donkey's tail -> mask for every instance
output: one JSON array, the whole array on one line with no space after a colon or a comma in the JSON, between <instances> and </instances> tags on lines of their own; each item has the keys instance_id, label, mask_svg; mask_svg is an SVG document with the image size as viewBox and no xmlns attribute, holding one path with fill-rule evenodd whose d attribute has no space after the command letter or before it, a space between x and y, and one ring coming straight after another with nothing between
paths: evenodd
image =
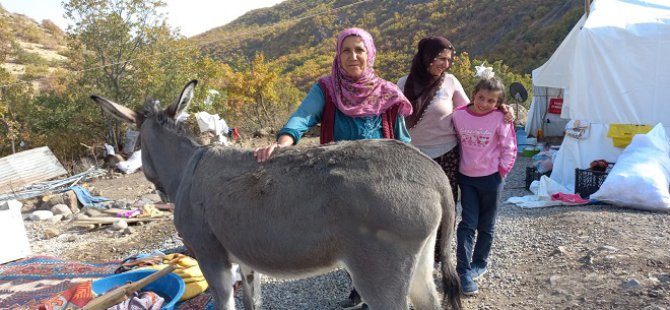
<instances>
[{"instance_id":1,"label":"donkey's tail","mask_svg":"<svg viewBox=\"0 0 670 310\"><path fill-rule=\"evenodd\" d=\"M456 215L456 209L451 190L447 191L445 189L442 200L442 213L440 243L440 252L441 270L443 282L443 287L445 294L445 299L448 299L451 309L458 310L462 309L461 296L461 288L460 281L454 266L451 262L451 241L454 236Z\"/></svg>"}]
</instances>

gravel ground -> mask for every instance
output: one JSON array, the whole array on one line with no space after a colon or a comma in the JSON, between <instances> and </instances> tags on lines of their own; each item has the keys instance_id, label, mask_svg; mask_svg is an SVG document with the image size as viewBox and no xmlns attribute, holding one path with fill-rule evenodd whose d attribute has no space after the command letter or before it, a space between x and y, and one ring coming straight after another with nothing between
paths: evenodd
<instances>
[{"instance_id":1,"label":"gravel ground","mask_svg":"<svg viewBox=\"0 0 670 310\"><path fill-rule=\"evenodd\" d=\"M670 309L670 214L645 212L603 205L556 207L529 210L506 204L499 210L496 234L489 271L478 283L480 292L476 297L464 298L465 309L642 309L649 310ZM26 222L34 254L53 255L66 258L91 261L123 258L131 254L156 250L183 251L170 220L141 226L133 226L135 232L123 235L104 229L87 230L66 224L50 224ZM336 304L347 296L349 287L344 271L336 271L319 277L300 280L280 280L264 277L263 293L264 309L339 309ZM132 175L118 178L97 180L91 184L107 197L132 201L150 193L153 189L139 172ZM522 196L530 193L525 189L525 168L530 162L528 158L521 157L507 180L503 201L512 196ZM53 238L45 238L45 229L57 229L60 235Z\"/></svg>"}]
</instances>

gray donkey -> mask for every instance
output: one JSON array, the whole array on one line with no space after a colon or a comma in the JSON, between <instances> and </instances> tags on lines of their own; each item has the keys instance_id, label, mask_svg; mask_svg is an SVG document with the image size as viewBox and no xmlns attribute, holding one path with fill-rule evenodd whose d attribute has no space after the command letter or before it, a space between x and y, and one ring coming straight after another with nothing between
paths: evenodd
<instances>
[{"instance_id":1,"label":"gray donkey","mask_svg":"<svg viewBox=\"0 0 670 310\"><path fill-rule=\"evenodd\" d=\"M358 292L373 310L408 310L407 295L416 309L442 309L433 278L434 245L439 225L442 232L442 272L447 302L453 309L461 309L459 281L449 257L455 221L455 208L448 179L439 166L412 146L392 140L373 140L342 142L316 147L278 149L266 163L258 164L252 151L220 146L200 146L184 134L174 120L190 104L197 81L193 80L186 85L177 101L164 110L154 103L148 102L140 113L97 96L90 97L105 110L121 120L134 123L140 128L143 170L146 177L175 203L174 224L184 241L193 251L207 280L214 292L218 309L234 310L232 262L240 263L243 276L244 302L245 309L260 309L260 280L255 271L272 276L295 278L325 273L341 266L347 269Z\"/></svg>"}]
</instances>

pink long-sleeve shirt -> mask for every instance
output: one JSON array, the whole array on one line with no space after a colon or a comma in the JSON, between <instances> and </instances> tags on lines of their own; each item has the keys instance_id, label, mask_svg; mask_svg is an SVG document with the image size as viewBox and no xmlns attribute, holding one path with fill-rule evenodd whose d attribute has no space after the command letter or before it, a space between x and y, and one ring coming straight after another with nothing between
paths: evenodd
<instances>
[{"instance_id":1,"label":"pink long-sleeve shirt","mask_svg":"<svg viewBox=\"0 0 670 310\"><path fill-rule=\"evenodd\" d=\"M453 113L453 124L459 139L461 153L460 158L459 172L470 177L488 176L498 171L504 177L510 172L515 162L517 154L516 138L513 125L504 121L504 114L497 109L485 114L480 115L470 111L468 107L464 106Z\"/></svg>"}]
</instances>

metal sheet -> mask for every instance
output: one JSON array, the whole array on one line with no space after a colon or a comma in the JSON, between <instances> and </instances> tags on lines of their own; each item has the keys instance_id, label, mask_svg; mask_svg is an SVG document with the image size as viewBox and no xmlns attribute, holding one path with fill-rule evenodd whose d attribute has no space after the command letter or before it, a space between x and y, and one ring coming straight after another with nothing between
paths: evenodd
<instances>
[{"instance_id":1,"label":"metal sheet","mask_svg":"<svg viewBox=\"0 0 670 310\"><path fill-rule=\"evenodd\" d=\"M10 193L21 189L26 185L59 177L68 173L46 145L44 146L10 155L0 159L0 193Z\"/></svg>"}]
</instances>

